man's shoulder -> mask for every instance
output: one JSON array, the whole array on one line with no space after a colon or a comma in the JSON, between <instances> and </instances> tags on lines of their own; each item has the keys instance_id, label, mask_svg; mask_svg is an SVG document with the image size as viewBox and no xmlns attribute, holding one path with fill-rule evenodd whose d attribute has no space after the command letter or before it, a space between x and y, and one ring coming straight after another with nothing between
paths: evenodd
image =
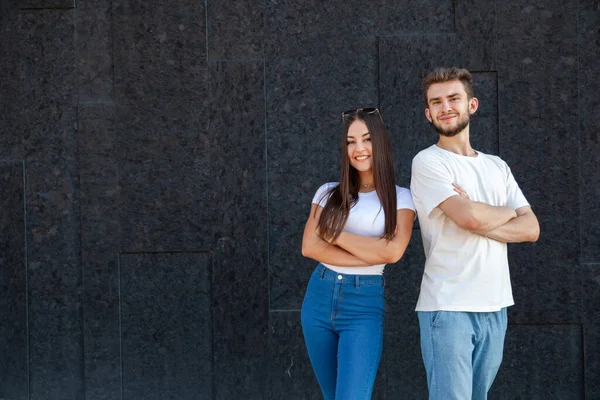
<instances>
[{"instance_id":1,"label":"man's shoulder","mask_svg":"<svg viewBox=\"0 0 600 400\"><path fill-rule=\"evenodd\" d=\"M440 159L440 153L437 149L435 145L432 145L428 147L419 151L413 158L413 163L416 162L429 162L433 160Z\"/></svg>"},{"instance_id":2,"label":"man's shoulder","mask_svg":"<svg viewBox=\"0 0 600 400\"><path fill-rule=\"evenodd\" d=\"M500 157L496 155L489 154L478 151L478 154L484 159L494 164L503 169L507 169L508 165L506 161L505 161Z\"/></svg>"}]
</instances>

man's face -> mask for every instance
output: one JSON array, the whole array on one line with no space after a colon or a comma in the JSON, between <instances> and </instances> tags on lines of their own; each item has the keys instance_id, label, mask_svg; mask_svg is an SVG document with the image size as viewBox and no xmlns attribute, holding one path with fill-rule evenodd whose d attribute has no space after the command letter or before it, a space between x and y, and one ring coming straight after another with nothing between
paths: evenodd
<instances>
[{"instance_id":1,"label":"man's face","mask_svg":"<svg viewBox=\"0 0 600 400\"><path fill-rule=\"evenodd\" d=\"M440 83L436 83L430 86L427 92L427 101L428 107L425 112L427 118L439 134L448 137L452 137L460 133L469 125L470 117L477 109L478 103L476 98L469 99L462 83L458 80Z\"/></svg>"}]
</instances>

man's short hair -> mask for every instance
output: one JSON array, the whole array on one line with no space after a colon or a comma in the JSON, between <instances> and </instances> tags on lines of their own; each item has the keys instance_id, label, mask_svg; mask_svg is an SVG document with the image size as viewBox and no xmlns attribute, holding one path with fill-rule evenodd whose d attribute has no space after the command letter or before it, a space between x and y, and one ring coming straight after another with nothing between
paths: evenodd
<instances>
[{"instance_id":1,"label":"man's short hair","mask_svg":"<svg viewBox=\"0 0 600 400\"><path fill-rule=\"evenodd\" d=\"M424 97L426 104L428 103L427 92L430 86L437 83L442 83L455 80L461 81L464 87L464 88L469 100L474 97L473 79L471 73L467 70L463 68L451 67L439 67L430 72L423 78L422 87Z\"/></svg>"}]
</instances>

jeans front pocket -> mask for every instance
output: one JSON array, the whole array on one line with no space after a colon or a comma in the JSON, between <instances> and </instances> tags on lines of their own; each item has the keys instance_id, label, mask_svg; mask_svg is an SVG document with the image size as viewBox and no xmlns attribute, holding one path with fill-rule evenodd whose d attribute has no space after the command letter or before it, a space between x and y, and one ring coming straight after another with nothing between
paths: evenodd
<instances>
[{"instance_id":1,"label":"jeans front pocket","mask_svg":"<svg viewBox=\"0 0 600 400\"><path fill-rule=\"evenodd\" d=\"M431 327L436 327L440 325L442 321L441 320L442 316L444 315L445 311L441 310L442 311L437 311L433 312Z\"/></svg>"}]
</instances>

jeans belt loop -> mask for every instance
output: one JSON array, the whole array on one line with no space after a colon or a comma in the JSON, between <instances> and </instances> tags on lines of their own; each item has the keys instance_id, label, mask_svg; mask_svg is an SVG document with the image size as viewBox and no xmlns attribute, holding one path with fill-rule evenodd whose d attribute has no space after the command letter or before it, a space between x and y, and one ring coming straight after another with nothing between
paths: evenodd
<instances>
[{"instance_id":1,"label":"jeans belt loop","mask_svg":"<svg viewBox=\"0 0 600 400\"><path fill-rule=\"evenodd\" d=\"M321 266L322 269L321 272L320 276L322 280L326 271L326 268L323 266Z\"/></svg>"},{"instance_id":2,"label":"jeans belt loop","mask_svg":"<svg viewBox=\"0 0 600 400\"><path fill-rule=\"evenodd\" d=\"M359 275L355 275L355 285L357 289L359 288L360 284L360 282Z\"/></svg>"}]
</instances>

